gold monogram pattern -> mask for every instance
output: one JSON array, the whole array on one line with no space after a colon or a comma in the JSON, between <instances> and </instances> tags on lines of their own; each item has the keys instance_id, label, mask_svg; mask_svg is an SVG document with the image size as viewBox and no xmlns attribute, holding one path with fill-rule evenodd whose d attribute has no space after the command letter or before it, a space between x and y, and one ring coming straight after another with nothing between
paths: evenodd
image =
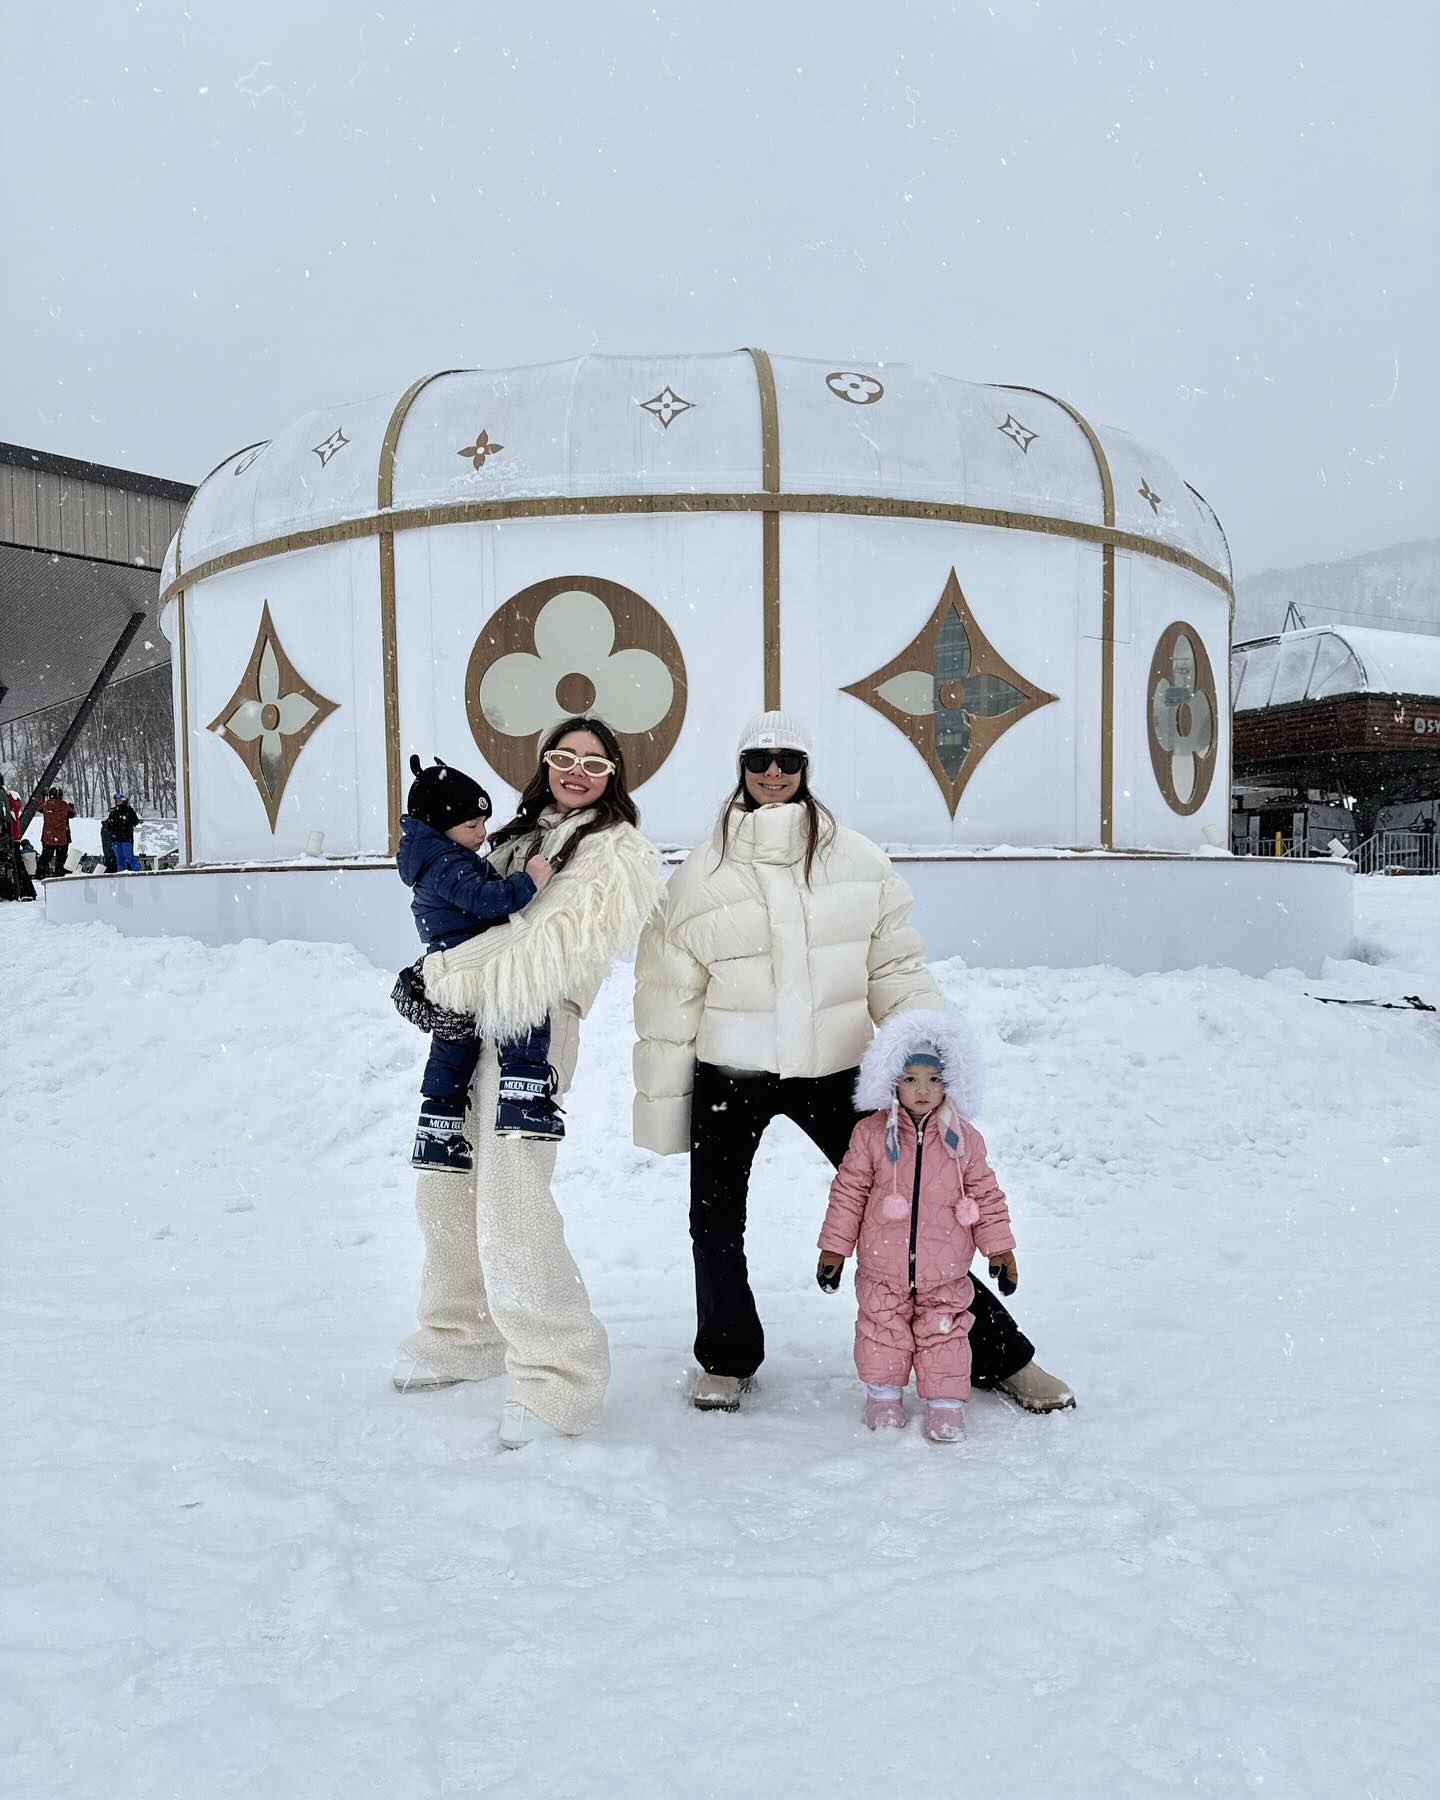
<instances>
[{"instance_id":1,"label":"gold monogram pattern","mask_svg":"<svg viewBox=\"0 0 1440 1800\"><path fill-rule=\"evenodd\" d=\"M279 641L266 600L252 655L235 691L208 728L230 745L247 769L264 803L272 834L276 828L278 810L293 767L313 733L337 707L301 678Z\"/></svg>"},{"instance_id":2,"label":"gold monogram pattern","mask_svg":"<svg viewBox=\"0 0 1440 1800\"><path fill-rule=\"evenodd\" d=\"M1168 806L1185 817L1197 811L1208 795L1215 771L1218 734L1218 703L1212 670L1200 633L1181 620L1168 626L1158 641L1150 666L1147 702L1147 734L1153 772Z\"/></svg>"},{"instance_id":3,"label":"gold monogram pattern","mask_svg":"<svg viewBox=\"0 0 1440 1800\"><path fill-rule=\"evenodd\" d=\"M1058 698L1028 683L993 647L974 618L952 567L937 606L916 637L886 665L844 690L878 711L910 739L929 766L953 819L971 775L1001 736L1029 714Z\"/></svg>"},{"instance_id":4,"label":"gold monogram pattern","mask_svg":"<svg viewBox=\"0 0 1440 1800\"><path fill-rule=\"evenodd\" d=\"M668 623L641 595L615 582L596 577L563 576L536 583L511 597L488 620L470 655L465 686L467 714L475 741L490 764L514 787L522 788L534 772L540 736L565 716L589 712L604 719L615 731L625 753L629 785L636 789L660 768L674 747L687 707L688 687L683 656Z\"/></svg>"}]
</instances>

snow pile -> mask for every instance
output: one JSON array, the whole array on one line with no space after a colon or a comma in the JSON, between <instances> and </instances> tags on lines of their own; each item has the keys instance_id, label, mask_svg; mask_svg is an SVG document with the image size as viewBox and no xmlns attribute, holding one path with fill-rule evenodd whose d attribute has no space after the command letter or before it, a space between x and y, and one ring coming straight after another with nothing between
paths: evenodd
<instances>
[{"instance_id":1,"label":"snow pile","mask_svg":"<svg viewBox=\"0 0 1440 1800\"><path fill-rule=\"evenodd\" d=\"M1438 883L1429 877L1390 877L1381 875L1364 878L1356 882L1356 912L1360 955L1366 962L1383 967L1383 978L1377 982L1378 969L1362 976L1358 965L1345 965L1328 972L1347 977L1367 990L1384 991L1387 996L1393 995L1396 983L1415 982L1416 987L1405 987L1406 992L1417 991L1433 1004L1440 1004L1440 932L1436 929Z\"/></svg>"},{"instance_id":2,"label":"snow pile","mask_svg":"<svg viewBox=\"0 0 1440 1800\"><path fill-rule=\"evenodd\" d=\"M629 971L617 970L588 1025L557 1190L617 1364L610 1410L594 1436L504 1456L493 1447L503 1384L398 1397L385 1368L411 1317L420 1260L406 1156L424 1044L387 1007L389 976L342 948L122 939L103 926L47 927L35 907L0 907L4 991L6 1456L0 1684L6 1799L525 1797L830 1796L906 1792L1031 1797L1419 1795L1434 1789L1427 1683L1434 1669L1436 1172L1440 1167L1440 1023L1428 1016L1316 1005L1304 990L1384 994L1440 988L1440 882L1362 883L1364 962L1334 966L1325 978L938 969L991 1059L984 1129L1018 1226L1021 1322L1081 1397L1077 1413L1036 1420L980 1395L961 1450L864 1433L849 1352L853 1304L812 1282L829 1171L790 1127L767 1138L752 1186L751 1262L770 1339L762 1389L740 1417L700 1417L682 1403L692 1319L683 1160L655 1161L628 1145Z\"/></svg>"}]
</instances>

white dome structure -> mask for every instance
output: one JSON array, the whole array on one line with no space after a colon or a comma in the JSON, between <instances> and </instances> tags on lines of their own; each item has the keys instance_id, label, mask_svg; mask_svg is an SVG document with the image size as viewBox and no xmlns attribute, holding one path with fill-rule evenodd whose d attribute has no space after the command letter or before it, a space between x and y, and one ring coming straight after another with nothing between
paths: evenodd
<instances>
[{"instance_id":1,"label":"white dome structure","mask_svg":"<svg viewBox=\"0 0 1440 1800\"><path fill-rule=\"evenodd\" d=\"M815 789L842 818L886 847L915 892L915 920L933 955L995 966L1316 968L1351 945L1350 865L1232 857L1228 852L1230 725L1231 572L1224 536L1210 508L1160 455L1034 389L971 384L902 365L852 365L742 351L705 356L599 357L504 371L456 371L302 419L279 437L229 456L196 491L167 557L161 619L172 643L184 868L172 873L47 883L47 912L224 943L248 936L351 941L382 964L412 960L413 930L392 863L411 752L462 766L490 786L499 817L533 767L538 734L570 712L601 713L620 733L645 832L676 852L703 840L734 780L737 731L753 713L781 707L813 733Z\"/></svg>"},{"instance_id":2,"label":"white dome structure","mask_svg":"<svg viewBox=\"0 0 1440 1800\"><path fill-rule=\"evenodd\" d=\"M533 763L536 735L564 713L594 709L621 731L645 830L662 844L693 845L733 779L735 730L748 714L782 705L814 731L816 786L848 822L881 842L939 854L987 844L1187 851L1224 838L1228 814L1228 671L1232 588L1225 538L1211 509L1158 453L1033 389L977 385L898 364L857 366L740 351L717 355L587 358L514 370L450 372L302 419L274 440L237 451L199 486L168 555L163 620L173 645L184 855L189 863L294 857L321 830L327 855L385 857L395 845L408 754L441 755L493 786L498 810Z\"/></svg>"}]
</instances>

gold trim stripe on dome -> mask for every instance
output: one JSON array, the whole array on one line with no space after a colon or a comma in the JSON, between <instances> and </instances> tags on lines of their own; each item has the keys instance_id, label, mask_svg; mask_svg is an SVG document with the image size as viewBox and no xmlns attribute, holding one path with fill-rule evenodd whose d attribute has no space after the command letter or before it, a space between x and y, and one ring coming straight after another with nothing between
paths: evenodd
<instances>
[{"instance_id":1,"label":"gold trim stripe on dome","mask_svg":"<svg viewBox=\"0 0 1440 1800\"><path fill-rule=\"evenodd\" d=\"M183 855L188 863L192 848L191 825L192 815L189 758L189 714L187 649L184 592L190 578L181 579L184 529L191 509L202 488L224 468L253 452L259 453L272 440L260 440L232 452L220 461L193 490L182 512L175 536L175 577L161 593L158 606L162 607L173 595L177 600L178 651L180 694L180 794L183 829Z\"/></svg>"},{"instance_id":2,"label":"gold trim stripe on dome","mask_svg":"<svg viewBox=\"0 0 1440 1800\"><path fill-rule=\"evenodd\" d=\"M401 508L384 516L364 515L279 536L208 559L168 584L160 600L232 569L327 544L444 525L539 518L732 512L893 518L976 525L1053 535L1150 556L1195 574L1228 595L1233 612L1234 596L1230 578L1188 551L1153 538L1093 523L963 504L859 495L725 492L642 495L554 496Z\"/></svg>"},{"instance_id":3,"label":"gold trim stripe on dome","mask_svg":"<svg viewBox=\"0 0 1440 1800\"><path fill-rule=\"evenodd\" d=\"M762 511L762 613L764 709L777 710L781 704L780 519L777 511ZM762 464L762 485L768 497L780 495L780 456L778 404L773 369L768 353L759 348L747 348L755 367L760 403Z\"/></svg>"},{"instance_id":4,"label":"gold trim stripe on dome","mask_svg":"<svg viewBox=\"0 0 1440 1800\"><path fill-rule=\"evenodd\" d=\"M1115 542L1113 537L1102 542L1101 645L1100 828L1101 846L1107 850L1114 847L1114 742L1115 650ZM1088 421L1072 404L1038 389L1017 384L1003 384L1007 391L1031 393L1046 399L1066 412L1085 435L1095 460L1101 486L1103 522L1112 534L1115 523L1115 499L1113 479L1103 445ZM1234 594L1227 581L1231 618L1234 610Z\"/></svg>"},{"instance_id":5,"label":"gold trim stripe on dome","mask_svg":"<svg viewBox=\"0 0 1440 1800\"><path fill-rule=\"evenodd\" d=\"M388 842L391 855L399 849L402 785L398 682L398 646L394 530L385 522L378 531L383 714L385 733ZM393 505L395 463L400 435L412 404L425 387L443 376L467 371L445 370L415 380L396 403L382 440L378 466L377 503L383 514Z\"/></svg>"},{"instance_id":6,"label":"gold trim stripe on dome","mask_svg":"<svg viewBox=\"0 0 1440 1800\"><path fill-rule=\"evenodd\" d=\"M393 508L394 468L400 432L414 398L434 380L468 370L445 370L421 377L400 396L388 424L378 460L377 513L287 533L204 560L186 572L182 563L184 525L199 490L218 472L271 440L243 447L220 461L191 496L177 533L175 575L160 594L160 603L178 598L182 780L186 859L192 854L185 595L188 589L229 570L323 545L376 537L379 546L383 693L387 767L387 809L392 853L398 839L401 785L394 545L396 532L447 525L543 518L758 512L761 516L764 692L767 709L781 704L780 518L784 514L894 518L1017 530L1097 544L1102 550L1101 844L1113 849L1115 634L1115 551L1120 550L1153 558L1197 575L1226 594L1232 623L1235 609L1233 568L1223 573L1192 553L1153 537L1116 529L1113 481L1100 439L1082 415L1064 399L1021 384L989 384L1003 391L1031 393L1060 408L1077 424L1091 448L1102 488L1102 525L1005 509L877 496L781 492L778 406L772 363L766 351L748 347L759 385L763 492L551 496ZM1188 491L1209 511L1229 555L1229 544L1209 503L1186 483Z\"/></svg>"}]
</instances>

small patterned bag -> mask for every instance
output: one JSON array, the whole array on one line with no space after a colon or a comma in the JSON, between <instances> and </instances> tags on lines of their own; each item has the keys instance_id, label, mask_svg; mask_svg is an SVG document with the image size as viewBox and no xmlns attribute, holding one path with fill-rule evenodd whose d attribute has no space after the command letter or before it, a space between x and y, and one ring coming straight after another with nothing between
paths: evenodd
<instances>
[{"instance_id":1,"label":"small patterned bag","mask_svg":"<svg viewBox=\"0 0 1440 1800\"><path fill-rule=\"evenodd\" d=\"M444 1041L462 1041L475 1036L475 1021L470 1015L434 1004L426 996L423 983L423 955L411 966L401 970L397 976L391 995L392 1002L402 1017L422 1031Z\"/></svg>"}]
</instances>

